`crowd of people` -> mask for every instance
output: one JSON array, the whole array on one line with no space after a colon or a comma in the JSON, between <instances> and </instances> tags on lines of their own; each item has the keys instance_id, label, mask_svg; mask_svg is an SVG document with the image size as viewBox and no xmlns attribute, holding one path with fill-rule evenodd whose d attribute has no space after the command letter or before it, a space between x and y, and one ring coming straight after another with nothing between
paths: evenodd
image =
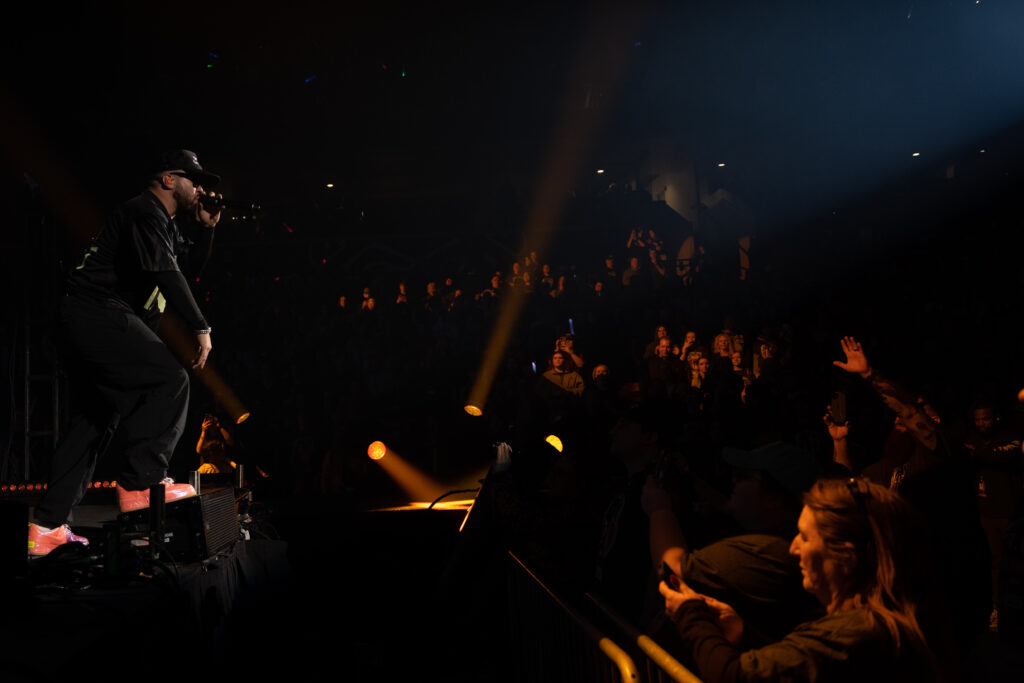
<instances>
[{"instance_id":1,"label":"crowd of people","mask_svg":"<svg viewBox=\"0 0 1024 683\"><path fill-rule=\"evenodd\" d=\"M784 367L773 369L778 346L759 338L759 367L746 371L737 335L718 333L713 352L701 349L695 365L658 327L646 381L605 400L585 400L603 390L598 382L584 387L571 354L558 349L537 390L547 406L546 427L574 435L581 447L552 458L541 474L528 464L536 489L517 484L493 508L531 559L574 589L586 575L586 585L653 633L706 680L934 680L959 678L976 637L987 628L1019 636L1021 623L1016 604L1021 578L1021 439L1008 425L995 434L990 407L976 407L966 431L948 427L928 404L874 369L856 338L841 338L842 359L833 362L851 381L849 395L886 406L894 417L878 462L852 460L847 442L858 425L834 397L818 429L832 438L831 457L825 457L785 423ZM661 601L652 601L651 577L659 573ZM684 368L665 383L668 365Z\"/></svg>"},{"instance_id":2,"label":"crowd of people","mask_svg":"<svg viewBox=\"0 0 1024 683\"><path fill-rule=\"evenodd\" d=\"M522 296L523 308L475 429L487 440L513 444L512 468L496 473L488 510L511 544L557 584L592 589L658 637L708 680L776 679L929 678L938 670L953 676L977 635L989 627L1008 633L1018 628L1020 583L1021 442L1012 396L982 376L948 372L926 377L919 358L901 367L900 345L885 339L886 316L897 310L905 327L923 319L945 292L938 288L915 309L901 305L868 315L843 305L861 295L854 290L794 297L792 284L718 265L718 278L698 259L669 258L674 249L649 231L636 231L590 264L547 262L534 252L497 269L485 258L444 271L341 289L329 276L296 284L235 276L228 267L209 306L232 352L216 359L241 396L256 397L265 433L294 435L262 468L287 480L290 492L358 492L381 484L364 452L372 433L389 433L398 450L442 472L454 464L448 437L470 424L462 410L505 302ZM265 302L260 315L246 321L224 304L242 295ZM982 327L1003 313L997 306L972 310ZM838 336L846 325L869 329L865 342ZM866 347L876 351L886 375L867 363ZM542 438L558 434L565 451L555 453ZM660 568L668 583L651 580Z\"/></svg>"}]
</instances>

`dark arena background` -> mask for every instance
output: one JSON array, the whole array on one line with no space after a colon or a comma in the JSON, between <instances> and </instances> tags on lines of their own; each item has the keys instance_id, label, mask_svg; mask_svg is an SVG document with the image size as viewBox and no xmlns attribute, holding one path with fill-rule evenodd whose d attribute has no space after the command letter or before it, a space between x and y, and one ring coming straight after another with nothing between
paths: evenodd
<instances>
[{"instance_id":1,"label":"dark arena background","mask_svg":"<svg viewBox=\"0 0 1024 683\"><path fill-rule=\"evenodd\" d=\"M553 3L315 3L25 5L5 16L0 94L0 297L0 527L0 678L6 682L61 681L89 675L145 680L697 680L702 674L663 613L648 474L668 496L689 549L741 533L744 477L772 467L756 460L764 443L786 444L810 481L838 470L887 485L916 474L938 514L928 517L938 576L951 565L960 583L937 582L952 615L946 645L930 641L951 681L1021 680L1024 675L1024 492L1021 444L1024 399L1022 182L1024 169L1024 4L1008 0ZM171 460L171 477L198 482L203 504L168 503L162 514L118 512L119 437L114 430L71 527L91 541L25 560L25 527L48 482L51 457L79 404L63 360L57 314L66 278L111 209L145 189L146 171L160 152L193 149L228 201L206 267L188 282L213 331L210 363L193 373L186 428ZM839 368L847 335L861 343L873 369L903 388L939 434L938 465L884 468L907 435L869 382ZM171 350L189 341L170 306L159 331ZM834 440L841 411L848 420L847 447ZM752 453L739 468L726 452ZM149 543L161 524L167 544ZM799 502L784 536L792 539Z\"/></svg>"}]
</instances>

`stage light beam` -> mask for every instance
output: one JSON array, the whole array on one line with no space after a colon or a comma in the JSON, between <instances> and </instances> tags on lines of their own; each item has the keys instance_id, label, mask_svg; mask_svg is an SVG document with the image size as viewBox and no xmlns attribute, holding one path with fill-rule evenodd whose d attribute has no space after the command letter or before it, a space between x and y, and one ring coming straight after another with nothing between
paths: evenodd
<instances>
[{"instance_id":1,"label":"stage light beam","mask_svg":"<svg viewBox=\"0 0 1024 683\"><path fill-rule=\"evenodd\" d=\"M445 493L447 489L424 473L403 459L391 449L386 448L383 443L378 441L373 443L370 448L377 446L381 452L380 458L373 458L391 478L409 495L411 500L434 500ZM386 452L387 457L383 457Z\"/></svg>"},{"instance_id":2,"label":"stage light beam","mask_svg":"<svg viewBox=\"0 0 1024 683\"><path fill-rule=\"evenodd\" d=\"M169 308L163 312L159 333L167 345L180 360L188 368L195 353L195 337L178 314L173 309ZM220 375L214 370L212 362L208 360L206 366L193 371L194 375L205 385L215 399L236 424L240 424L251 415Z\"/></svg>"},{"instance_id":3,"label":"stage light beam","mask_svg":"<svg viewBox=\"0 0 1024 683\"><path fill-rule=\"evenodd\" d=\"M572 81L577 85L566 91L560 120L551 138L552 144L538 177L531 205L524 227L519 253L524 254L535 251L543 258L562 218L575 180L583 170L582 164L609 108L580 108L576 103L587 101L591 94L585 84L598 81L604 84L603 92L609 99L620 83L631 55L625 50L633 43L622 39L648 20L644 12L633 12L626 18L616 15L595 13L587 27L571 72L580 76ZM526 303L526 297L520 288L513 288L503 299L466 404L483 410L498 370ZM603 54L607 58L597 63L588 57L594 54Z\"/></svg>"}]
</instances>

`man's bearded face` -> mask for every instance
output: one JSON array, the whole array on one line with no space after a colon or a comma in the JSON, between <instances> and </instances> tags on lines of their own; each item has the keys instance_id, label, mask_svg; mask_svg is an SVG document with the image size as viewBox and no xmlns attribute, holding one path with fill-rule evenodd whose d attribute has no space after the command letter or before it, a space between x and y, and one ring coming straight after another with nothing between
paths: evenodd
<instances>
[{"instance_id":1,"label":"man's bearded face","mask_svg":"<svg viewBox=\"0 0 1024 683\"><path fill-rule=\"evenodd\" d=\"M177 206L177 212L182 213L191 211L195 209L198 203L198 196L197 189L193 182L187 178L175 176L175 180L173 192L173 196Z\"/></svg>"}]
</instances>

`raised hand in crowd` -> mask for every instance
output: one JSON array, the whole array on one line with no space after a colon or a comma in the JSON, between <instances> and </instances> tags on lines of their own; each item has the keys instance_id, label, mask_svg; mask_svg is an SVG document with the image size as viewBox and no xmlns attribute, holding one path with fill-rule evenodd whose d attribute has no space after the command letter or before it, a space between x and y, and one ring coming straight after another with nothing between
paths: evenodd
<instances>
[{"instance_id":1,"label":"raised hand in crowd","mask_svg":"<svg viewBox=\"0 0 1024 683\"><path fill-rule=\"evenodd\" d=\"M834 361L833 364L849 373L858 374L862 377L867 378L871 375L872 371L862 347L852 336L845 336L840 341L842 349L846 357L846 361Z\"/></svg>"},{"instance_id":2,"label":"raised hand in crowd","mask_svg":"<svg viewBox=\"0 0 1024 683\"><path fill-rule=\"evenodd\" d=\"M834 361L833 364L843 370L869 380L876 393L888 407L896 413L902 423L915 438L930 451L934 451L938 444L937 426L935 421L927 415L918 403L917 397L875 371L871 367L860 343L850 335L840 339L842 349L846 357L846 361Z\"/></svg>"}]
</instances>

